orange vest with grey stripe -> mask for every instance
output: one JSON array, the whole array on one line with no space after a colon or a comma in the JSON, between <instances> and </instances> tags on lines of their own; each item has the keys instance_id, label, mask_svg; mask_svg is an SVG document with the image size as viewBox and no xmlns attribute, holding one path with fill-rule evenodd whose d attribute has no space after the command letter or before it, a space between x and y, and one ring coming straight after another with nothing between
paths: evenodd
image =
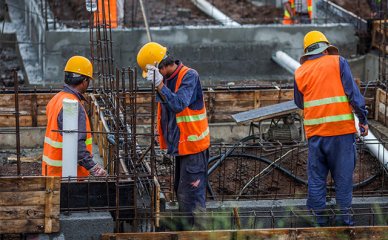
<instances>
[{"instance_id":1,"label":"orange vest with grey stripe","mask_svg":"<svg viewBox=\"0 0 388 240\"><path fill-rule=\"evenodd\" d=\"M288 9L284 9L284 11L283 24L288 25L293 24L293 20L291 18L291 14L286 10ZM307 4L309 17L311 20L312 16L312 0L307 0ZM295 5L295 0L290 0L289 2L291 6L292 11L294 16L296 12Z\"/></svg>"},{"instance_id":2,"label":"orange vest with grey stripe","mask_svg":"<svg viewBox=\"0 0 388 240\"><path fill-rule=\"evenodd\" d=\"M187 107L181 112L176 114L176 122L180 132L180 137L178 145L178 155L186 155L198 153L203 151L207 149L210 145L210 137L207 117L206 112L205 103L202 109L198 110L193 110ZM157 130L158 128L160 148L163 149L167 149L167 144L164 137L161 125L161 113L162 115L161 103L158 103ZM183 66L179 72L175 87L175 92L177 92L181 84L183 78L190 68Z\"/></svg>"},{"instance_id":3,"label":"orange vest with grey stripe","mask_svg":"<svg viewBox=\"0 0 388 240\"><path fill-rule=\"evenodd\" d=\"M307 138L314 136L334 136L355 133L356 131L352 109L343 87L340 75L340 63L338 55L327 55L315 59L309 60L302 64L295 72L295 80L299 91L303 94L304 104L304 125Z\"/></svg>"},{"instance_id":4,"label":"orange vest with grey stripe","mask_svg":"<svg viewBox=\"0 0 388 240\"><path fill-rule=\"evenodd\" d=\"M78 98L73 94L61 91L52 98L48 104L46 108L46 113L48 121L45 136L43 152L42 163L42 175L47 176L62 176L62 146L63 140L62 135L58 132L54 132L51 130L59 130L57 120L60 112L62 108L62 103L65 98L69 99L76 100L81 104ZM91 153L92 151L92 136L90 132L91 130L88 116L85 111L86 123L87 139L85 142L87 150ZM89 171L82 166L78 165L77 171L78 177L84 177L89 176Z\"/></svg>"}]
</instances>

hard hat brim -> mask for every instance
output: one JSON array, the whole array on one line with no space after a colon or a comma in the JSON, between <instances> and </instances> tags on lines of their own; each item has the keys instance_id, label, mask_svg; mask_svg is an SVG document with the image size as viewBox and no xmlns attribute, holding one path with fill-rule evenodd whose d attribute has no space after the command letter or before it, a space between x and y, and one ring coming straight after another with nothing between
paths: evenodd
<instances>
[{"instance_id":1,"label":"hard hat brim","mask_svg":"<svg viewBox=\"0 0 388 240\"><path fill-rule=\"evenodd\" d=\"M331 55L339 55L339 49L332 45L327 45L329 46L326 46L316 49L315 50L304 54L300 59L300 64L302 64L307 60L309 56L314 55L321 53L326 50L328 50L330 56Z\"/></svg>"}]
</instances>

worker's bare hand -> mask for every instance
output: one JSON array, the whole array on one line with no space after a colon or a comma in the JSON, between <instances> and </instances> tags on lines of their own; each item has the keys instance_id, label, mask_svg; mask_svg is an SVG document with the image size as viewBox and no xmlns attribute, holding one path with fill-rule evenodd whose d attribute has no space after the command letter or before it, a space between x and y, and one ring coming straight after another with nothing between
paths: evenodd
<instances>
[{"instance_id":1,"label":"worker's bare hand","mask_svg":"<svg viewBox=\"0 0 388 240\"><path fill-rule=\"evenodd\" d=\"M359 128L361 137L362 136L367 136L368 134L369 128L367 124L366 125L359 123Z\"/></svg>"},{"instance_id":2,"label":"worker's bare hand","mask_svg":"<svg viewBox=\"0 0 388 240\"><path fill-rule=\"evenodd\" d=\"M98 163L93 167L89 170L89 171L92 176L106 176L107 174L106 170L104 170L102 166L101 167Z\"/></svg>"}]
</instances>

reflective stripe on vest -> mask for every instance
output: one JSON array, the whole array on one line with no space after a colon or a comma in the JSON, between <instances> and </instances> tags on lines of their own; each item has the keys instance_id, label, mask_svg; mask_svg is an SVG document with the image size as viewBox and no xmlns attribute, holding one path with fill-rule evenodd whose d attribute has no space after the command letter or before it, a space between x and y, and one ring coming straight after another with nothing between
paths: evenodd
<instances>
[{"instance_id":1,"label":"reflective stripe on vest","mask_svg":"<svg viewBox=\"0 0 388 240\"><path fill-rule=\"evenodd\" d=\"M325 117L312 119L304 120L304 125L308 126L313 125L323 124L325 123L343 121L348 120L352 120L354 119L354 115L351 113L349 114L345 114L333 116L329 116Z\"/></svg>"},{"instance_id":2,"label":"reflective stripe on vest","mask_svg":"<svg viewBox=\"0 0 388 240\"><path fill-rule=\"evenodd\" d=\"M184 122L193 122L202 120L206 118L207 117L206 115L206 111L205 113L196 115L186 116L182 116L176 117L176 121L177 123Z\"/></svg>"},{"instance_id":3,"label":"reflective stripe on vest","mask_svg":"<svg viewBox=\"0 0 388 240\"><path fill-rule=\"evenodd\" d=\"M55 141L46 136L45 135L44 143L46 143L52 147L57 148L61 148L63 147L63 143L61 142Z\"/></svg>"},{"instance_id":4,"label":"reflective stripe on vest","mask_svg":"<svg viewBox=\"0 0 388 240\"><path fill-rule=\"evenodd\" d=\"M62 160L55 160L51 159L48 157L44 155L42 157L42 161L44 161L47 165L55 167L62 167Z\"/></svg>"},{"instance_id":5,"label":"reflective stripe on vest","mask_svg":"<svg viewBox=\"0 0 388 240\"><path fill-rule=\"evenodd\" d=\"M318 106L335 103L349 102L347 96L337 96L335 97L325 98L321 99L304 102L304 108L315 107L313 106Z\"/></svg>"},{"instance_id":6,"label":"reflective stripe on vest","mask_svg":"<svg viewBox=\"0 0 388 240\"><path fill-rule=\"evenodd\" d=\"M55 141L46 136L44 140L44 143L46 143L52 147L57 148L61 148L63 147L63 143L61 142ZM92 138L89 138L85 140L85 145L91 145L92 143Z\"/></svg>"},{"instance_id":7,"label":"reflective stripe on vest","mask_svg":"<svg viewBox=\"0 0 388 240\"><path fill-rule=\"evenodd\" d=\"M187 140L191 142L198 141L199 141L205 138L209 133L209 126L200 136L192 135L188 136L188 139Z\"/></svg>"}]
</instances>

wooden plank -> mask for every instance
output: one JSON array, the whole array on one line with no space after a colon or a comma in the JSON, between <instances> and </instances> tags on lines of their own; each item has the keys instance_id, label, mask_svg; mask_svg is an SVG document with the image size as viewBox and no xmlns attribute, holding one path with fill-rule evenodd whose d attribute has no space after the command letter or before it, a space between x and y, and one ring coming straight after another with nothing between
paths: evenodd
<instances>
[{"instance_id":1,"label":"wooden plank","mask_svg":"<svg viewBox=\"0 0 388 240\"><path fill-rule=\"evenodd\" d=\"M382 226L375 227L365 226L361 226L359 227L336 227L314 228L301 228L267 229L239 230L227 230L205 231L194 231L172 232L137 233L107 233L102 235L102 240L149 240L154 239L158 240L160 239L189 240L193 239L200 240L215 239L220 240L247 239L251 240L256 239L352 239L354 238L367 240L374 239L388 239L388 226Z\"/></svg>"},{"instance_id":2,"label":"wooden plank","mask_svg":"<svg viewBox=\"0 0 388 240\"><path fill-rule=\"evenodd\" d=\"M0 221L2 220L23 219L36 219L41 218L42 220L45 216L45 206L43 205L34 205L30 206L1 206L0 211ZM52 211L50 217L54 219L59 217L59 210L60 206L58 205L53 205Z\"/></svg>"},{"instance_id":3,"label":"wooden plank","mask_svg":"<svg viewBox=\"0 0 388 240\"><path fill-rule=\"evenodd\" d=\"M39 233L43 232L44 228L44 219L21 219L17 220L13 220L1 221L0 224L0 234L5 233Z\"/></svg>"},{"instance_id":4,"label":"wooden plank","mask_svg":"<svg viewBox=\"0 0 388 240\"><path fill-rule=\"evenodd\" d=\"M39 155L32 156L20 157L20 161L23 162L27 163L40 162L42 159L42 154L37 154ZM7 158L7 162L10 163L18 162L17 161L17 157L15 156L10 156Z\"/></svg>"},{"instance_id":5,"label":"wooden plank","mask_svg":"<svg viewBox=\"0 0 388 240\"><path fill-rule=\"evenodd\" d=\"M34 177L0 177L0 192L21 192L40 191L44 191L45 189L45 179L46 177L41 176L38 176ZM59 189L60 187L60 178L55 178L55 186L54 184L55 189Z\"/></svg>"},{"instance_id":6,"label":"wooden plank","mask_svg":"<svg viewBox=\"0 0 388 240\"><path fill-rule=\"evenodd\" d=\"M382 91L379 87L376 92L375 103L374 119L377 121L378 120L379 110L379 106L378 108L380 101L380 92Z\"/></svg>"},{"instance_id":7,"label":"wooden plank","mask_svg":"<svg viewBox=\"0 0 388 240\"><path fill-rule=\"evenodd\" d=\"M44 191L27 191L25 192L17 192L19 193L11 192L2 192L0 195L0 206L10 206L21 205L19 206L28 205L44 205L46 202L45 198L46 196L46 192ZM54 191L53 194L53 202L58 202L59 204L60 195L59 191Z\"/></svg>"},{"instance_id":8,"label":"wooden plank","mask_svg":"<svg viewBox=\"0 0 388 240\"><path fill-rule=\"evenodd\" d=\"M53 222L51 216L53 207L53 203L54 185L54 178L48 178L50 177L46 178L46 188L45 207L45 208L44 226L45 226L44 232L47 233L51 233L52 231L52 226Z\"/></svg>"}]
</instances>

